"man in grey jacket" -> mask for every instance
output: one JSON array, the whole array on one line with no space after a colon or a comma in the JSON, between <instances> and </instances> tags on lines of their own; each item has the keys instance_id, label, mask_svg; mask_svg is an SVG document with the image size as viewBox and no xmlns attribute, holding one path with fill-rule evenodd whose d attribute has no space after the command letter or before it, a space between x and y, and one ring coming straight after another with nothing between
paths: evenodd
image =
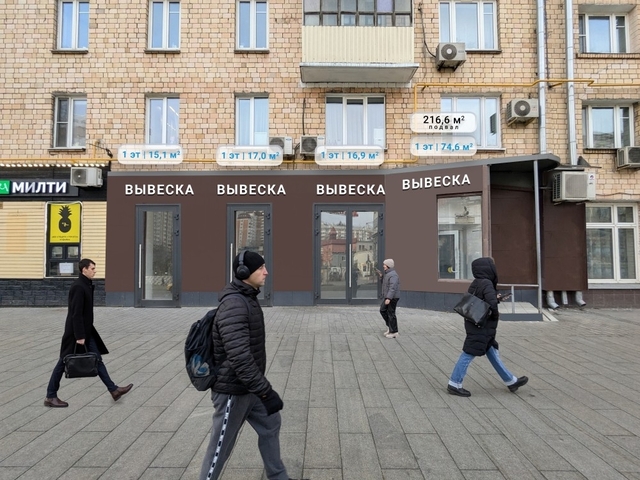
<instances>
[{"instance_id":1,"label":"man in grey jacket","mask_svg":"<svg viewBox=\"0 0 640 480\"><path fill-rule=\"evenodd\" d=\"M242 251L233 261L234 280L223 289L219 296L220 304L214 320L213 333L214 358L218 373L211 393L214 409L211 437L201 468L200 480L218 479L228 458L231 454L239 432L246 419L258 435L258 444L268 480L290 480L281 458L279 435L281 424L280 411L283 407L283 402L266 377L265 323L263 313L257 297L265 283L268 274L263 256L251 251Z\"/></svg>"},{"instance_id":2,"label":"man in grey jacket","mask_svg":"<svg viewBox=\"0 0 640 480\"><path fill-rule=\"evenodd\" d=\"M386 338L396 338L398 335L398 329L396 313L396 307L400 297L400 284L399 277L395 269L395 264L393 259L386 259L383 263L384 272L378 272L382 280L382 290L383 300L380 308L380 312L387 326L385 333Z\"/></svg>"}]
</instances>

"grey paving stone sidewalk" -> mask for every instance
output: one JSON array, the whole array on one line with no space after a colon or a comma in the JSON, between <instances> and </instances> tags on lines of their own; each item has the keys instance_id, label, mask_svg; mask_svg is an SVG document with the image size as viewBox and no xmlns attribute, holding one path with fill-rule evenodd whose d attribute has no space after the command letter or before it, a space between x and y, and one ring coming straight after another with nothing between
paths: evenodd
<instances>
[{"instance_id":1,"label":"grey paving stone sidewalk","mask_svg":"<svg viewBox=\"0 0 640 480\"><path fill-rule=\"evenodd\" d=\"M398 308L400 335L396 340L382 337L384 326L376 307L275 307L265 309L268 333L269 378L284 400L282 439L283 456L291 476L316 480L519 479L577 480L640 479L640 316L637 310L570 310L553 312L557 322L501 322L498 335L505 364L517 375L529 375L530 383L512 395L484 358L474 361L464 386L472 392L470 399L447 395L446 382L462 346L463 324L456 314ZM115 404L99 379L63 380L59 396L71 404L66 410L43 407L46 385L58 353L66 309L1 308L0 313L0 480L21 479L150 479L159 480L196 479L210 428L212 408L209 396L191 387L183 368L183 340L190 324L205 312L204 308L160 309L96 308L96 325L111 351L104 359L113 380L122 385L133 382L134 389ZM254 432L246 426L223 475L224 480L258 480L264 478Z\"/></svg>"}]
</instances>

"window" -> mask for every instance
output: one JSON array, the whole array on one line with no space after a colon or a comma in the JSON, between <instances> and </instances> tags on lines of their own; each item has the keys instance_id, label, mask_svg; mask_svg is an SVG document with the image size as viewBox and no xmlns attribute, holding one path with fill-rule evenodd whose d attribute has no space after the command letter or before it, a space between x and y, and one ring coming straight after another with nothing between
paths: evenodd
<instances>
[{"instance_id":1,"label":"window","mask_svg":"<svg viewBox=\"0 0 640 480\"><path fill-rule=\"evenodd\" d=\"M500 148L500 143L499 128L500 124L499 117L499 99L495 97L441 97L441 112L456 112L465 113L470 112L475 114L477 122L477 127L475 132L470 134L464 134L474 136L478 148Z\"/></svg>"},{"instance_id":2,"label":"window","mask_svg":"<svg viewBox=\"0 0 640 480\"><path fill-rule=\"evenodd\" d=\"M180 3L175 1L163 0L161 1L153 1L150 6L151 12L149 16L150 21L149 28L149 49L178 49L180 46Z\"/></svg>"},{"instance_id":3,"label":"window","mask_svg":"<svg viewBox=\"0 0 640 480\"><path fill-rule=\"evenodd\" d=\"M254 145L269 145L268 129L269 121L269 99L265 96L256 96L254 97L238 97L236 103L237 114L236 117L236 144L245 146Z\"/></svg>"},{"instance_id":4,"label":"window","mask_svg":"<svg viewBox=\"0 0 640 480\"><path fill-rule=\"evenodd\" d=\"M464 2L449 1L440 3L440 42L465 42L465 50L494 50L498 48L496 42L497 36L496 3L492 1Z\"/></svg>"},{"instance_id":5,"label":"window","mask_svg":"<svg viewBox=\"0 0 640 480\"><path fill-rule=\"evenodd\" d=\"M633 110L632 106L609 106L587 105L583 107L583 132L584 144L586 148L599 148L606 149L621 148L625 146L633 146L633 125L632 127Z\"/></svg>"},{"instance_id":6,"label":"window","mask_svg":"<svg viewBox=\"0 0 640 480\"><path fill-rule=\"evenodd\" d=\"M379 146L385 148L385 99L381 96L327 96L326 101L326 124L325 131L327 146Z\"/></svg>"},{"instance_id":7,"label":"window","mask_svg":"<svg viewBox=\"0 0 640 480\"><path fill-rule=\"evenodd\" d=\"M411 13L412 9L411 0L304 0L304 24L308 26L318 25L329 26L386 26L407 27L412 25Z\"/></svg>"},{"instance_id":8,"label":"window","mask_svg":"<svg viewBox=\"0 0 640 480\"><path fill-rule=\"evenodd\" d=\"M85 147L86 137L86 124L87 102L86 97L59 96L55 98L55 111L54 116L55 120L53 148L81 148Z\"/></svg>"},{"instance_id":9,"label":"window","mask_svg":"<svg viewBox=\"0 0 640 480\"><path fill-rule=\"evenodd\" d=\"M62 1L59 3L58 40L58 49L81 50L86 50L88 46L89 18L89 2L72 1Z\"/></svg>"},{"instance_id":10,"label":"window","mask_svg":"<svg viewBox=\"0 0 640 480\"><path fill-rule=\"evenodd\" d=\"M267 5L267 1L249 0L247 1L238 1L237 30L237 49L267 49L268 28Z\"/></svg>"},{"instance_id":11,"label":"window","mask_svg":"<svg viewBox=\"0 0 640 480\"><path fill-rule=\"evenodd\" d=\"M178 97L166 97L150 97L147 101L147 122L146 143L153 145L179 145L179 107L180 101Z\"/></svg>"},{"instance_id":12,"label":"window","mask_svg":"<svg viewBox=\"0 0 640 480\"><path fill-rule=\"evenodd\" d=\"M473 279L471 268L472 261L482 256L482 209L481 196L478 195L438 198L438 251L439 279Z\"/></svg>"},{"instance_id":13,"label":"window","mask_svg":"<svg viewBox=\"0 0 640 480\"><path fill-rule=\"evenodd\" d=\"M626 15L597 15L581 14L579 17L579 49L580 53L627 53L627 40Z\"/></svg>"},{"instance_id":14,"label":"window","mask_svg":"<svg viewBox=\"0 0 640 480\"><path fill-rule=\"evenodd\" d=\"M635 205L609 205L595 204L586 206L588 277L590 281L629 282L637 280L636 265L637 256L636 247L638 239L637 234L637 214Z\"/></svg>"}]
</instances>

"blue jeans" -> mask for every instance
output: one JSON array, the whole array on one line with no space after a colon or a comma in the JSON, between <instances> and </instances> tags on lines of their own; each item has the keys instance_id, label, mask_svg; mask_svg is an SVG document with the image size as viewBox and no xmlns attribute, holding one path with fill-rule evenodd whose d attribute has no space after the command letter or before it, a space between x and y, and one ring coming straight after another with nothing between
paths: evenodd
<instances>
[{"instance_id":1,"label":"blue jeans","mask_svg":"<svg viewBox=\"0 0 640 480\"><path fill-rule=\"evenodd\" d=\"M458 388L462 388L462 383L469 367L475 356L462 352L454 368L449 381L449 385ZM514 384L518 380L504 365L501 360L498 350L493 347L490 347L486 354L486 356L496 371L507 386Z\"/></svg>"},{"instance_id":2,"label":"blue jeans","mask_svg":"<svg viewBox=\"0 0 640 480\"><path fill-rule=\"evenodd\" d=\"M118 388L111 379L103 362L97 346L94 340L92 338L88 344L87 348L89 352L95 352L98 356L98 375L110 393ZM52 373L47 389L47 398L55 398L59 389L61 380L64 373L64 367L63 358L60 357ZM84 352L84 346L77 344L77 352Z\"/></svg>"}]
</instances>

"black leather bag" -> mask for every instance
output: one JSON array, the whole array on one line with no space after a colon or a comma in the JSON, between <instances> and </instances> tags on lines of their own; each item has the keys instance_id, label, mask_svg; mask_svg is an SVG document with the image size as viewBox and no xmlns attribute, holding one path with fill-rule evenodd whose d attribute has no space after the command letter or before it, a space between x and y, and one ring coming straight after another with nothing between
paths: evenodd
<instances>
[{"instance_id":1,"label":"black leather bag","mask_svg":"<svg viewBox=\"0 0 640 480\"><path fill-rule=\"evenodd\" d=\"M459 302L453 309L468 321L481 328L485 325L488 318L491 314L491 306L483 300L470 293L465 293Z\"/></svg>"},{"instance_id":2,"label":"black leather bag","mask_svg":"<svg viewBox=\"0 0 640 480\"><path fill-rule=\"evenodd\" d=\"M75 378L94 377L98 375L98 355L95 353L87 351L87 348L85 344L85 353L76 353L76 348L74 348L74 353L66 355L63 360L65 368L65 378Z\"/></svg>"}]
</instances>

